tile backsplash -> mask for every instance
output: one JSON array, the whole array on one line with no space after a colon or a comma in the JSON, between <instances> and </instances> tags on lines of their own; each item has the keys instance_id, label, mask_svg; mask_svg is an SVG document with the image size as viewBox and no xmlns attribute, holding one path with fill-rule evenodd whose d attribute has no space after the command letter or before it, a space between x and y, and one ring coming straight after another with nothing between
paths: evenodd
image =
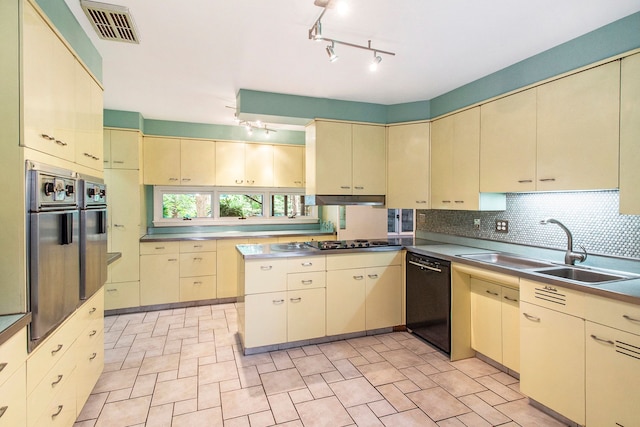
<instances>
[{"instance_id":1,"label":"tile backsplash","mask_svg":"<svg viewBox=\"0 0 640 427\"><path fill-rule=\"evenodd\" d=\"M573 234L574 250L579 251L578 245L583 245L588 253L640 259L640 216L618 214L619 198L619 191L594 191L589 192L535 193L507 193L506 198L506 210L482 212L471 211L431 210L418 210L417 215L417 230L510 243L565 250L567 243L566 233L555 224L540 225L540 220L550 217L562 222ZM508 220L508 233L496 232L496 220ZM474 228L475 219L480 219L480 230Z\"/></svg>"}]
</instances>

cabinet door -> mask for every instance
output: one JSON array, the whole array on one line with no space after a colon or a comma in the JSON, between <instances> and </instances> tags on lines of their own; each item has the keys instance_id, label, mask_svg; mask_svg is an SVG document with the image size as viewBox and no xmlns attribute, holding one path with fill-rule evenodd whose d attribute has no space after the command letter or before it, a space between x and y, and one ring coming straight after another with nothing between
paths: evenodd
<instances>
[{"instance_id":1,"label":"cabinet door","mask_svg":"<svg viewBox=\"0 0 640 427\"><path fill-rule=\"evenodd\" d=\"M245 180L245 158L244 143L234 142L228 142L216 141L215 176L215 181L217 186L239 186L246 185Z\"/></svg>"},{"instance_id":2,"label":"cabinet door","mask_svg":"<svg viewBox=\"0 0 640 427\"><path fill-rule=\"evenodd\" d=\"M640 336L628 333L590 322L586 322L586 423L590 426L635 426L640 418L640 407L638 403L638 396L640 392L640 359L637 352L640 347Z\"/></svg>"},{"instance_id":3,"label":"cabinet door","mask_svg":"<svg viewBox=\"0 0 640 427\"><path fill-rule=\"evenodd\" d=\"M180 279L180 301L182 302L204 300L216 298L216 276L200 276L198 277L184 277Z\"/></svg>"},{"instance_id":4,"label":"cabinet door","mask_svg":"<svg viewBox=\"0 0 640 427\"><path fill-rule=\"evenodd\" d=\"M620 214L640 214L640 192L638 192L638 184L640 180L640 134L640 81L637 77L640 73L640 53L635 55L622 59L621 68L621 96L620 131Z\"/></svg>"},{"instance_id":5,"label":"cabinet door","mask_svg":"<svg viewBox=\"0 0 640 427\"><path fill-rule=\"evenodd\" d=\"M114 130L104 131L109 132L110 144L110 153L107 153L105 147L105 158L108 154L110 158L110 167L114 169L127 169L136 170L140 168L140 153L141 149L140 134L138 131ZM105 168L107 167L105 163Z\"/></svg>"},{"instance_id":6,"label":"cabinet door","mask_svg":"<svg viewBox=\"0 0 640 427\"><path fill-rule=\"evenodd\" d=\"M244 244L248 243L247 239L229 239L231 240L222 239L217 242L217 261L217 298L238 297L238 254L235 246L239 244Z\"/></svg>"},{"instance_id":7,"label":"cabinet door","mask_svg":"<svg viewBox=\"0 0 640 427\"><path fill-rule=\"evenodd\" d=\"M365 269L347 269L349 270L327 271L327 287L326 291L327 303L327 335L334 335L361 331L365 330L365 298L366 294L365 283Z\"/></svg>"},{"instance_id":8,"label":"cabinet door","mask_svg":"<svg viewBox=\"0 0 640 427\"><path fill-rule=\"evenodd\" d=\"M143 143L144 175L144 184L149 185L179 185L180 181L180 139L148 137L144 137Z\"/></svg>"},{"instance_id":9,"label":"cabinet door","mask_svg":"<svg viewBox=\"0 0 640 427\"><path fill-rule=\"evenodd\" d=\"M585 423L585 323L583 319L521 301L520 306L521 355L520 390L526 395L581 425Z\"/></svg>"},{"instance_id":10,"label":"cabinet door","mask_svg":"<svg viewBox=\"0 0 640 427\"><path fill-rule=\"evenodd\" d=\"M436 120L432 122L431 149L431 205L432 209L454 209L452 193L453 189L453 155L454 121L451 115L444 118Z\"/></svg>"},{"instance_id":11,"label":"cabinet door","mask_svg":"<svg viewBox=\"0 0 640 427\"><path fill-rule=\"evenodd\" d=\"M551 82L538 87L537 132L537 190L573 190L610 189L618 187L620 62L616 61Z\"/></svg>"},{"instance_id":12,"label":"cabinet door","mask_svg":"<svg viewBox=\"0 0 640 427\"><path fill-rule=\"evenodd\" d=\"M316 129L315 154L315 166L316 194L348 195L352 194L352 125L347 123L317 121L315 125Z\"/></svg>"},{"instance_id":13,"label":"cabinet door","mask_svg":"<svg viewBox=\"0 0 640 427\"><path fill-rule=\"evenodd\" d=\"M515 192L534 191L536 183L536 89L534 88L484 104L480 108L481 114L480 173L480 192Z\"/></svg>"},{"instance_id":14,"label":"cabinet door","mask_svg":"<svg viewBox=\"0 0 640 427\"><path fill-rule=\"evenodd\" d=\"M245 260L245 293L248 294L267 292L283 291L287 289L287 264L286 259L265 258L263 259Z\"/></svg>"},{"instance_id":15,"label":"cabinet door","mask_svg":"<svg viewBox=\"0 0 640 427\"><path fill-rule=\"evenodd\" d=\"M375 195L381 195L386 194L386 151L385 128L382 126L364 125L354 124L352 127L352 172L353 194Z\"/></svg>"},{"instance_id":16,"label":"cabinet door","mask_svg":"<svg viewBox=\"0 0 640 427\"><path fill-rule=\"evenodd\" d=\"M454 115L453 178L453 204L455 209L466 210L479 210L479 159L480 137L480 115L479 106Z\"/></svg>"},{"instance_id":17,"label":"cabinet door","mask_svg":"<svg viewBox=\"0 0 640 427\"><path fill-rule=\"evenodd\" d=\"M274 187L298 188L303 187L304 175L304 160L305 150L304 146L284 145L273 145L273 159Z\"/></svg>"},{"instance_id":18,"label":"cabinet door","mask_svg":"<svg viewBox=\"0 0 640 427\"><path fill-rule=\"evenodd\" d=\"M471 329L471 347L480 353L502 364L502 315L501 286L493 283L471 277L470 281Z\"/></svg>"},{"instance_id":19,"label":"cabinet door","mask_svg":"<svg viewBox=\"0 0 640 427\"><path fill-rule=\"evenodd\" d=\"M215 141L203 140L189 140L183 139L180 143L180 169L181 179L180 183L183 185L215 185L215 148Z\"/></svg>"},{"instance_id":20,"label":"cabinet door","mask_svg":"<svg viewBox=\"0 0 640 427\"><path fill-rule=\"evenodd\" d=\"M74 106L75 118L75 155L76 163L98 170L103 170L104 166L103 161L103 152L104 150L102 138L102 107L101 90L84 68L75 60L75 93L76 97ZM99 121L98 129L100 135L96 135L96 126ZM95 116L100 115L99 119Z\"/></svg>"},{"instance_id":21,"label":"cabinet door","mask_svg":"<svg viewBox=\"0 0 640 427\"><path fill-rule=\"evenodd\" d=\"M516 372L520 372L520 331L519 308L519 290L502 287L502 302L501 306L502 310L502 364L508 368Z\"/></svg>"},{"instance_id":22,"label":"cabinet door","mask_svg":"<svg viewBox=\"0 0 640 427\"><path fill-rule=\"evenodd\" d=\"M139 170L110 170L105 175L105 180L110 194L119 195L109 200L110 212L111 216L109 220L111 227L109 231L111 242L111 251L122 253L122 257L109 266L109 278L111 282L124 282L137 281L139 277L139 252L141 191L142 190L139 179Z\"/></svg>"},{"instance_id":23,"label":"cabinet door","mask_svg":"<svg viewBox=\"0 0 640 427\"><path fill-rule=\"evenodd\" d=\"M250 186L263 187L273 187L273 146L265 144L245 144L245 184Z\"/></svg>"},{"instance_id":24,"label":"cabinet door","mask_svg":"<svg viewBox=\"0 0 640 427\"><path fill-rule=\"evenodd\" d=\"M179 263L178 254L163 254L161 255L144 255L140 256L140 302L142 306L149 305L179 302Z\"/></svg>"},{"instance_id":25,"label":"cabinet door","mask_svg":"<svg viewBox=\"0 0 640 427\"><path fill-rule=\"evenodd\" d=\"M26 404L27 398L25 377L26 379L26 365L24 361L17 371L13 373L6 382L0 386L0 408L4 408L3 414L0 418L0 427L22 427L26 426L27 411Z\"/></svg>"},{"instance_id":26,"label":"cabinet door","mask_svg":"<svg viewBox=\"0 0 640 427\"><path fill-rule=\"evenodd\" d=\"M105 310L119 309L122 308L136 307L140 306L140 284L139 280L134 282L129 282L109 283L105 284Z\"/></svg>"},{"instance_id":27,"label":"cabinet door","mask_svg":"<svg viewBox=\"0 0 640 427\"><path fill-rule=\"evenodd\" d=\"M367 268L365 272L366 276L365 317L366 317L365 328L369 330L381 328L386 328L403 324L402 319L402 267L397 265L394 266Z\"/></svg>"},{"instance_id":28,"label":"cabinet door","mask_svg":"<svg viewBox=\"0 0 640 427\"><path fill-rule=\"evenodd\" d=\"M250 348L283 343L287 341L287 292L270 293L247 295L245 299L245 347Z\"/></svg>"},{"instance_id":29,"label":"cabinet door","mask_svg":"<svg viewBox=\"0 0 640 427\"><path fill-rule=\"evenodd\" d=\"M198 253L180 253L180 277L184 277L207 276L216 274L216 252L202 252Z\"/></svg>"},{"instance_id":30,"label":"cabinet door","mask_svg":"<svg viewBox=\"0 0 640 427\"><path fill-rule=\"evenodd\" d=\"M325 288L315 288L317 289L297 290L287 292L287 339L289 342L309 339L325 336Z\"/></svg>"},{"instance_id":31,"label":"cabinet door","mask_svg":"<svg viewBox=\"0 0 640 427\"><path fill-rule=\"evenodd\" d=\"M430 208L430 158L429 123L418 123L414 124L393 126L388 127L388 138L387 161L388 168L386 204L387 208L403 208L426 209Z\"/></svg>"}]
</instances>

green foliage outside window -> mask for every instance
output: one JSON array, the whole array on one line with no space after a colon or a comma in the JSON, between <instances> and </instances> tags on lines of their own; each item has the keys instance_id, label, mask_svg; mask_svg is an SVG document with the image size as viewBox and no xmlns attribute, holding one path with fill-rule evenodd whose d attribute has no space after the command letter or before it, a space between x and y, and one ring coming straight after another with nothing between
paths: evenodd
<instances>
[{"instance_id":1,"label":"green foliage outside window","mask_svg":"<svg viewBox=\"0 0 640 427\"><path fill-rule=\"evenodd\" d=\"M212 216L211 207L211 197L209 194L203 195L191 193L193 194L163 194L163 218L209 218Z\"/></svg>"},{"instance_id":2,"label":"green foliage outside window","mask_svg":"<svg viewBox=\"0 0 640 427\"><path fill-rule=\"evenodd\" d=\"M263 216L263 195L231 194L220 194L219 200L220 210L220 217L241 217L243 218L251 216Z\"/></svg>"}]
</instances>

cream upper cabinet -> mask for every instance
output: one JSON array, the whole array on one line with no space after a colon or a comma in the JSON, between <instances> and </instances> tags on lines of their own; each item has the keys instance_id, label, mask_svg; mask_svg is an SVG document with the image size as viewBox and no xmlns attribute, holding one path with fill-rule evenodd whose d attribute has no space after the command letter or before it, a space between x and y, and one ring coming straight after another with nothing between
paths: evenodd
<instances>
[{"instance_id":1,"label":"cream upper cabinet","mask_svg":"<svg viewBox=\"0 0 640 427\"><path fill-rule=\"evenodd\" d=\"M637 188L640 181L640 78L640 54L636 54L621 60L621 84L620 139L620 214L640 214L640 193Z\"/></svg>"},{"instance_id":2,"label":"cream upper cabinet","mask_svg":"<svg viewBox=\"0 0 640 427\"><path fill-rule=\"evenodd\" d=\"M244 153L245 165L244 169L245 175L245 185L259 187L273 187L273 146L266 144L247 144L244 144Z\"/></svg>"},{"instance_id":3,"label":"cream upper cabinet","mask_svg":"<svg viewBox=\"0 0 640 427\"><path fill-rule=\"evenodd\" d=\"M75 74L76 59L29 2L24 2L23 60L24 126L24 145L37 150L71 162L75 161Z\"/></svg>"},{"instance_id":4,"label":"cream upper cabinet","mask_svg":"<svg viewBox=\"0 0 640 427\"><path fill-rule=\"evenodd\" d=\"M431 127L431 209L471 210L504 210L506 203L505 194L496 194L490 193L480 194L479 189L480 114L480 107L476 107L433 121Z\"/></svg>"},{"instance_id":5,"label":"cream upper cabinet","mask_svg":"<svg viewBox=\"0 0 640 427\"><path fill-rule=\"evenodd\" d=\"M245 164L244 143L232 142L224 142L218 141L216 145L216 165L215 169L216 175L216 183L220 186L241 186L245 185Z\"/></svg>"},{"instance_id":6,"label":"cream upper cabinet","mask_svg":"<svg viewBox=\"0 0 640 427\"><path fill-rule=\"evenodd\" d=\"M104 157L103 148L103 103L102 90L100 87L80 64L76 60L75 65L75 84L77 88L75 92L76 96L75 103L75 128L76 130L75 141L76 150L75 155L76 163L81 164L90 168L101 171L103 170Z\"/></svg>"},{"instance_id":7,"label":"cream upper cabinet","mask_svg":"<svg viewBox=\"0 0 640 427\"><path fill-rule=\"evenodd\" d=\"M386 206L390 208L405 208L426 209L430 208L430 123L416 123L412 124L390 126L388 130L387 165L388 170L387 177L387 187Z\"/></svg>"},{"instance_id":8,"label":"cream upper cabinet","mask_svg":"<svg viewBox=\"0 0 640 427\"><path fill-rule=\"evenodd\" d=\"M181 185L216 185L215 161L216 149L216 142L208 140L194 140L182 139L180 142L180 181Z\"/></svg>"},{"instance_id":9,"label":"cream upper cabinet","mask_svg":"<svg viewBox=\"0 0 640 427\"><path fill-rule=\"evenodd\" d=\"M535 191L536 185L536 88L534 88L484 104L480 108L481 117L480 156L480 191L492 193Z\"/></svg>"},{"instance_id":10,"label":"cream upper cabinet","mask_svg":"<svg viewBox=\"0 0 640 427\"><path fill-rule=\"evenodd\" d=\"M385 128L380 126L352 124L352 174L353 194L370 195L379 195L386 194L386 145Z\"/></svg>"},{"instance_id":11,"label":"cream upper cabinet","mask_svg":"<svg viewBox=\"0 0 640 427\"><path fill-rule=\"evenodd\" d=\"M131 130L106 129L103 131L104 149L104 169L128 169L135 170L140 169L140 164L142 157L142 145L140 132Z\"/></svg>"},{"instance_id":12,"label":"cream upper cabinet","mask_svg":"<svg viewBox=\"0 0 640 427\"><path fill-rule=\"evenodd\" d=\"M306 194L349 195L381 195L386 193L386 150L385 131L383 126L324 121L318 120L306 127Z\"/></svg>"},{"instance_id":13,"label":"cream upper cabinet","mask_svg":"<svg viewBox=\"0 0 640 427\"><path fill-rule=\"evenodd\" d=\"M169 138L144 137L143 143L144 179L144 183L148 185L179 185L180 183L180 153L180 140Z\"/></svg>"},{"instance_id":14,"label":"cream upper cabinet","mask_svg":"<svg viewBox=\"0 0 640 427\"><path fill-rule=\"evenodd\" d=\"M305 147L294 145L273 145L273 187L299 188L304 186L304 163Z\"/></svg>"},{"instance_id":15,"label":"cream upper cabinet","mask_svg":"<svg viewBox=\"0 0 640 427\"><path fill-rule=\"evenodd\" d=\"M619 136L620 68L620 61L615 61L537 87L537 190L572 190L609 189L618 188Z\"/></svg>"}]
</instances>

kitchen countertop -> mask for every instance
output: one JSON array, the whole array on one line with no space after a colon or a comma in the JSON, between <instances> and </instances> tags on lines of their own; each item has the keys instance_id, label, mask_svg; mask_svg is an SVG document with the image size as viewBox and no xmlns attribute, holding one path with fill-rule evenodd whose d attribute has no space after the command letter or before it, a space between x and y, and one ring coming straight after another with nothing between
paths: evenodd
<instances>
[{"instance_id":1,"label":"kitchen countertop","mask_svg":"<svg viewBox=\"0 0 640 427\"><path fill-rule=\"evenodd\" d=\"M284 231L258 231L254 232L244 231L203 232L189 233L160 233L144 235L139 242L159 242L189 240L211 240L220 239L257 238L279 237L305 235L312 236L330 236L336 234L331 232L323 232L316 230L288 230Z\"/></svg>"},{"instance_id":2,"label":"kitchen countertop","mask_svg":"<svg viewBox=\"0 0 640 427\"><path fill-rule=\"evenodd\" d=\"M567 288L635 304L640 304L640 278L618 281L605 282L596 284L583 283L533 272L529 269L514 268L460 257L459 255L463 255L479 253L495 253L500 251L490 250L451 244L436 244L432 245L424 245L404 246L409 251L474 267L512 275L539 282ZM566 265L562 263L541 259L543 261L550 262L560 267ZM619 273L635 274L634 273L619 271ZM614 274L616 270L608 270ZM596 271L608 271L602 269Z\"/></svg>"},{"instance_id":3,"label":"kitchen countertop","mask_svg":"<svg viewBox=\"0 0 640 427\"><path fill-rule=\"evenodd\" d=\"M30 323L33 315L29 312L25 313L22 313L3 315L0 316L0 345L1 345L22 329L22 328Z\"/></svg>"}]
</instances>

